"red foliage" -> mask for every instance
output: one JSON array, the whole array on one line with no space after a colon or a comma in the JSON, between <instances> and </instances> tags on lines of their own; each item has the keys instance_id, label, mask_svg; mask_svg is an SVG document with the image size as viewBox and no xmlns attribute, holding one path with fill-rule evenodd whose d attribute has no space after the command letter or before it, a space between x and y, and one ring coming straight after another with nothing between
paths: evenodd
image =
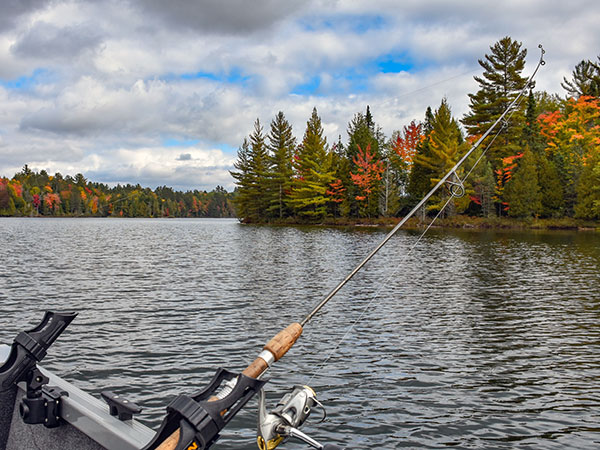
<instances>
[{"instance_id":1,"label":"red foliage","mask_svg":"<svg viewBox=\"0 0 600 450\"><path fill-rule=\"evenodd\" d=\"M343 200L343 195L346 189L343 185L341 180L338 179L330 184L330 189L326 191L326 194L329 195L331 201L337 203L341 203Z\"/></svg>"},{"instance_id":2,"label":"red foliage","mask_svg":"<svg viewBox=\"0 0 600 450\"><path fill-rule=\"evenodd\" d=\"M359 145L358 147L358 152L354 158L353 161L357 168L357 173L349 173L354 184L359 187L363 195L357 195L356 199L361 201L366 199L371 193L374 186L375 182L381 180L381 176L385 169L382 161L378 160L375 160L375 155L370 152L371 149L369 144L364 152Z\"/></svg>"},{"instance_id":3,"label":"red foliage","mask_svg":"<svg viewBox=\"0 0 600 450\"><path fill-rule=\"evenodd\" d=\"M425 139L425 137L422 131L422 124L417 124L413 120L409 125L404 127L403 132L403 136L399 134L393 144L393 149L401 158L406 164L411 164L415 154L417 146Z\"/></svg>"}]
</instances>

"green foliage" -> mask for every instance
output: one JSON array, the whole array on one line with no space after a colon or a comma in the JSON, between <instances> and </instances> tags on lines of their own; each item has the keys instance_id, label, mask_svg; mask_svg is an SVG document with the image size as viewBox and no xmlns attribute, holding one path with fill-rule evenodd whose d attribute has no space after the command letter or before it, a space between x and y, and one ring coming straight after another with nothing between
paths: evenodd
<instances>
[{"instance_id":1,"label":"green foliage","mask_svg":"<svg viewBox=\"0 0 600 450\"><path fill-rule=\"evenodd\" d=\"M581 60L575 67L572 74L572 79L568 81L565 76L561 85L567 92L569 96L577 98L581 96L587 96L600 97L600 66L589 60Z\"/></svg>"},{"instance_id":2,"label":"green foliage","mask_svg":"<svg viewBox=\"0 0 600 450\"><path fill-rule=\"evenodd\" d=\"M327 205L329 201L327 194L328 189L334 178L334 170L332 170L332 156L328 149L326 139L323 135L323 129L316 108L314 108L311 117L308 121L302 144L300 145L294 158L296 175L292 183L292 190L290 195L289 204L295 213L301 218L312 221L322 220L327 214Z\"/></svg>"},{"instance_id":3,"label":"green foliage","mask_svg":"<svg viewBox=\"0 0 600 450\"><path fill-rule=\"evenodd\" d=\"M415 121L409 133L394 132L388 142L376 123L370 108L355 114L348 124L348 140L345 146L340 137L329 151L316 108L310 118L301 144L297 146L291 128L282 111L272 120L267 145L258 120L252 135L240 147L233 174L237 185L235 199L238 215L246 221L318 221L328 217L374 217L406 213L448 172L468 149L467 144L445 98L435 113L428 107L419 131ZM489 217L496 213L529 219L533 216L556 218L576 214L580 217L595 217L597 205L597 149L600 144L600 99L588 87L596 82L597 64L587 63L575 69L573 81L565 80L566 85L574 87L577 99L563 99L557 94L530 91L527 99L508 117L508 124L491 134L455 174L464 181L465 195L452 201L446 213L466 213ZM470 111L461 121L467 131L467 143L475 142L503 113L525 86L526 79L521 76L527 53L518 42L507 36L490 47L491 52L479 61L484 73L474 78L479 84L478 92L470 95ZM444 185L428 205L430 211L438 211L451 194Z\"/></svg>"},{"instance_id":4,"label":"green foliage","mask_svg":"<svg viewBox=\"0 0 600 450\"><path fill-rule=\"evenodd\" d=\"M271 153L271 171L267 174L268 180L268 205L267 212L270 217L275 217L280 219L290 214L287 205L291 187L291 182L293 174L292 160L296 144L296 140L292 131L292 127L285 117L283 112L280 111L272 122L270 132L268 136L269 142L268 147Z\"/></svg>"},{"instance_id":5,"label":"green foliage","mask_svg":"<svg viewBox=\"0 0 600 450\"><path fill-rule=\"evenodd\" d=\"M560 180L559 174L553 161L547 158L546 152L535 153L536 158L538 175L538 181L541 197L541 206L540 217L553 218L558 217L562 214L562 210L564 202L563 193L563 187Z\"/></svg>"},{"instance_id":6,"label":"green foliage","mask_svg":"<svg viewBox=\"0 0 600 450\"><path fill-rule=\"evenodd\" d=\"M481 147L473 153L471 157L465 164L465 172L472 172L466 182L466 192L468 199L472 201L472 205L462 205L466 208L470 208L469 213L475 215L480 215L484 217L492 217L494 212L493 201L493 197L495 189L495 180L493 170L491 164L482 153Z\"/></svg>"},{"instance_id":7,"label":"green foliage","mask_svg":"<svg viewBox=\"0 0 600 450\"><path fill-rule=\"evenodd\" d=\"M485 55L485 59L478 61L484 70L483 77L474 77L479 84L480 88L476 94L469 94L471 111L461 120L470 135L478 137L483 135L488 129L502 114L525 86L526 80L521 74L525 64L526 50L521 48L521 43L513 41L508 35L490 47L491 53ZM519 150L520 126L524 121L523 116L523 105L508 118L508 126L504 127L489 149L490 160L494 169L499 167L503 158L516 154ZM484 148L492 142L493 136L489 136L482 144Z\"/></svg>"},{"instance_id":8,"label":"green foliage","mask_svg":"<svg viewBox=\"0 0 600 450\"><path fill-rule=\"evenodd\" d=\"M416 153L413 161L414 163L410 175L407 189L411 199L411 203L416 204L431 188L431 179L434 175L434 171L425 165L415 162L418 160L429 160L433 157L432 153L430 136L433 129L434 116L430 107L428 107L425 114L424 131L425 138L417 147Z\"/></svg>"},{"instance_id":9,"label":"green foliage","mask_svg":"<svg viewBox=\"0 0 600 450\"><path fill-rule=\"evenodd\" d=\"M270 170L272 163L268 150L260 121L256 119L254 129L249 138L249 143L246 139L238 151L238 159L234 166L239 171L230 173L237 180L238 188L238 194L235 199L237 215L246 222L255 222L261 220L265 217L270 203L268 195Z\"/></svg>"},{"instance_id":10,"label":"green foliage","mask_svg":"<svg viewBox=\"0 0 600 450\"><path fill-rule=\"evenodd\" d=\"M535 156L529 148L526 148L518 164L516 171L510 180L506 185L504 193L504 198L509 206L508 212L509 216L520 218L535 217L540 213L542 209L540 188L538 182L538 175Z\"/></svg>"},{"instance_id":11,"label":"green foliage","mask_svg":"<svg viewBox=\"0 0 600 450\"><path fill-rule=\"evenodd\" d=\"M418 153L415 157L414 164L422 166L430 170L429 189L439 182L442 177L452 169L461 157L468 149L464 141L459 127L457 122L452 116L450 108L445 98L443 99L439 108L435 112L431 124L431 131L427 138L429 141L429 154ZM433 204L430 208L437 211L444 205L448 197L448 192L442 189L440 189L433 199ZM461 176L462 169L460 169L457 175Z\"/></svg>"},{"instance_id":12,"label":"green foliage","mask_svg":"<svg viewBox=\"0 0 600 450\"><path fill-rule=\"evenodd\" d=\"M575 216L579 218L592 219L600 219L600 151L596 151L591 157L586 160L581 176L577 191L577 203L575 206Z\"/></svg>"}]
</instances>

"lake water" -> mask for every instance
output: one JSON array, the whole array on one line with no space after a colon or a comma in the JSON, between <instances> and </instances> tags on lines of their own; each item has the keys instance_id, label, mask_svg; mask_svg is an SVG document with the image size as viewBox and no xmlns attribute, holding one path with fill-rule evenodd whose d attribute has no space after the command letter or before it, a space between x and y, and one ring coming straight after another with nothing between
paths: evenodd
<instances>
[{"instance_id":1,"label":"lake water","mask_svg":"<svg viewBox=\"0 0 600 450\"><path fill-rule=\"evenodd\" d=\"M311 384L326 407L329 419L320 425L312 416L302 430L318 440L358 448L600 448L600 233L475 232L431 230L406 259L406 255L419 233L402 230L306 327L296 346L272 368L267 389L271 407L293 384ZM0 218L0 244L4 254L0 268L0 342L10 343L18 332L39 322L45 309L80 312L77 318L53 346L43 364L95 396L108 387L145 407L138 419L156 428L169 401L178 393L192 393L205 384L219 366L240 372L260 351L265 342L291 322L300 321L383 237L386 230L243 226L234 220L82 219L32 219ZM255 399L228 425L215 449L255 448L256 403ZM298 449L307 447L292 441L282 448Z\"/></svg>"}]
</instances>

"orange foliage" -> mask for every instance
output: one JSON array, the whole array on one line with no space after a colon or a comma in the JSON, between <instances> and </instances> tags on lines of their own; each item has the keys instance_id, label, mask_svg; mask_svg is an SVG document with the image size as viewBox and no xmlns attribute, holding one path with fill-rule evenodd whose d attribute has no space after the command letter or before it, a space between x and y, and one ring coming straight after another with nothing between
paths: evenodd
<instances>
[{"instance_id":1,"label":"orange foliage","mask_svg":"<svg viewBox=\"0 0 600 450\"><path fill-rule=\"evenodd\" d=\"M48 208L54 210L61 202L60 197L58 194L52 193L48 193L44 196L44 200Z\"/></svg>"},{"instance_id":2,"label":"orange foliage","mask_svg":"<svg viewBox=\"0 0 600 450\"><path fill-rule=\"evenodd\" d=\"M404 127L402 135L398 135L393 143L393 149L406 164L411 164L415 155L417 147L425 138L425 137L422 131L422 125L417 123L413 120L409 125Z\"/></svg>"},{"instance_id":3,"label":"orange foliage","mask_svg":"<svg viewBox=\"0 0 600 450\"><path fill-rule=\"evenodd\" d=\"M361 190L364 195L357 195L356 199L361 201L366 199L371 193L374 186L375 182L381 180L381 176L385 169L382 161L378 160L375 160L375 155L370 152L371 149L369 144L364 152L359 145L358 147L358 152L354 158L353 161L357 168L357 173L349 173L354 184Z\"/></svg>"},{"instance_id":4,"label":"orange foliage","mask_svg":"<svg viewBox=\"0 0 600 450\"><path fill-rule=\"evenodd\" d=\"M331 183L330 184L330 189L325 192L330 198L330 200L336 203L341 203L343 200L343 195L346 190L343 186L342 181L338 179Z\"/></svg>"},{"instance_id":5,"label":"orange foliage","mask_svg":"<svg viewBox=\"0 0 600 450\"><path fill-rule=\"evenodd\" d=\"M588 96L581 96L576 100L572 98L568 100L564 113L556 111L541 115L537 118L540 124L540 132L547 139L549 151L557 151L566 153L570 153L567 149L572 145L589 150L600 145L600 99Z\"/></svg>"}]
</instances>

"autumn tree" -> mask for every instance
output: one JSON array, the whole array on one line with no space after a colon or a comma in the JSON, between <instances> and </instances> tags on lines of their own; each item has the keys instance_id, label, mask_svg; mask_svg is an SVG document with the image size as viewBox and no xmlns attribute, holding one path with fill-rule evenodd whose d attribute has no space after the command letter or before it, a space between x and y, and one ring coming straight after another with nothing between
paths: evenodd
<instances>
[{"instance_id":1,"label":"autumn tree","mask_svg":"<svg viewBox=\"0 0 600 450\"><path fill-rule=\"evenodd\" d=\"M353 162L360 149L365 149L370 145L371 153L381 160L383 149L385 145L385 137L379 126L375 123L369 106L367 106L365 115L362 112L356 113L348 125L348 143L346 147L346 158L348 162L346 168L346 172L342 175L342 179L345 183L347 187L348 202L351 216L357 217L359 214L359 203L356 198L359 194L355 184L351 182L350 173L356 170ZM378 197L380 187L376 186L376 194Z\"/></svg>"},{"instance_id":2,"label":"autumn tree","mask_svg":"<svg viewBox=\"0 0 600 450\"><path fill-rule=\"evenodd\" d=\"M546 153L555 166L558 172L563 191L563 201L564 212L568 215L572 215L574 211L574 206L578 202L577 185L583 169L584 162L600 144L600 99L587 96L580 96L577 100L570 98L563 109L539 116L541 133L546 139L547 144Z\"/></svg>"},{"instance_id":3,"label":"autumn tree","mask_svg":"<svg viewBox=\"0 0 600 450\"><path fill-rule=\"evenodd\" d=\"M577 202L574 209L576 217L587 219L600 219L600 151L597 147L588 158L584 161L584 165L577 189Z\"/></svg>"},{"instance_id":4,"label":"autumn tree","mask_svg":"<svg viewBox=\"0 0 600 450\"><path fill-rule=\"evenodd\" d=\"M359 145L358 152L352 160L356 171L350 173L351 179L358 189L359 194L356 196L356 200L360 202L360 215L363 217L371 217L377 213L377 202L376 191L381 179L381 175L385 169L382 161L378 159L375 153L371 152L369 144L364 151Z\"/></svg>"},{"instance_id":5,"label":"autumn tree","mask_svg":"<svg viewBox=\"0 0 600 450\"><path fill-rule=\"evenodd\" d=\"M383 190L384 192L385 206L383 210L386 214L389 209L394 214L399 210L402 198L406 198L408 189L409 176L418 147L424 141L423 125L413 120L409 125L403 127L402 131L395 131L387 147L384 159L386 163L386 170L383 176L384 180Z\"/></svg>"},{"instance_id":6,"label":"autumn tree","mask_svg":"<svg viewBox=\"0 0 600 450\"><path fill-rule=\"evenodd\" d=\"M538 107L536 98L531 89L528 98L523 131L523 147L528 147L534 155L538 174L538 182L541 198L541 208L538 214L542 217L557 217L560 213L563 201L562 187L554 161L549 158L545 150L545 140L541 133L540 123L537 119L538 115Z\"/></svg>"}]
</instances>

